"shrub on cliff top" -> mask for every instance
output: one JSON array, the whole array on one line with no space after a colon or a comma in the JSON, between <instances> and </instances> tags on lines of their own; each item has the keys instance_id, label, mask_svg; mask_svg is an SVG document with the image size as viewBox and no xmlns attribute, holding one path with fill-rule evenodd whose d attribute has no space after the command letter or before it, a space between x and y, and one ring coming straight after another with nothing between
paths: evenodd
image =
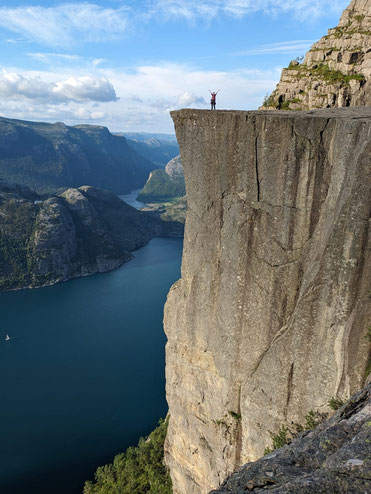
<instances>
[{"instance_id":1,"label":"shrub on cliff top","mask_svg":"<svg viewBox=\"0 0 371 494\"><path fill-rule=\"evenodd\" d=\"M164 463L164 444L167 428L167 421L160 420L159 425L148 437L147 439L141 438L137 447L129 447L126 452L116 456L112 464L106 465L98 468L95 474L95 483L89 481L85 483L84 494L172 494L172 489L171 480Z\"/></svg>"}]
</instances>

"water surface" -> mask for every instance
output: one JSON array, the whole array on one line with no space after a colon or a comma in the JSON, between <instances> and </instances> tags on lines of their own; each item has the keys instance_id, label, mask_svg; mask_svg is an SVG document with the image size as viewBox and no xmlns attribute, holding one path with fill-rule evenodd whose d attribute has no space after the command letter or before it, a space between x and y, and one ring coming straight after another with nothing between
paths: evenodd
<instances>
[{"instance_id":1,"label":"water surface","mask_svg":"<svg viewBox=\"0 0 371 494\"><path fill-rule=\"evenodd\" d=\"M142 209L140 208L146 207L146 204L137 200L138 195L141 190L142 189L138 189L136 190L132 190L129 194L121 195L119 197L128 204L133 207L137 209Z\"/></svg>"},{"instance_id":2,"label":"water surface","mask_svg":"<svg viewBox=\"0 0 371 494\"><path fill-rule=\"evenodd\" d=\"M0 494L81 494L84 480L91 478L97 466L110 461L115 454L136 443L139 437L149 433L167 410L164 389L164 352L165 338L162 326L163 307L170 285L180 277L182 239L170 238L157 238L135 253L135 259L112 272L71 281L50 287L4 293L0 296ZM6 342L4 337L8 333L12 339Z\"/></svg>"}]
</instances>

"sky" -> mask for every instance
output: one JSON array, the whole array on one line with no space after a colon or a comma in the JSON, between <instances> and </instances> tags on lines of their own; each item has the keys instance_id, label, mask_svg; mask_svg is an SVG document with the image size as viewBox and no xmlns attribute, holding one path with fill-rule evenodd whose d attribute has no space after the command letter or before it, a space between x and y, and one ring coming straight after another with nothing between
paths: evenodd
<instances>
[{"instance_id":1,"label":"sky","mask_svg":"<svg viewBox=\"0 0 371 494\"><path fill-rule=\"evenodd\" d=\"M219 90L216 108L249 110L258 109L265 95L273 90L280 77L280 70L293 59L304 54L312 44L338 23L342 11L351 0L113 0L77 2L50 0L0 0L0 116L29 120L53 122L62 121L69 125L84 123L107 126L113 132L137 131L174 133L169 111L183 107L209 108L209 90Z\"/></svg>"}]
</instances>

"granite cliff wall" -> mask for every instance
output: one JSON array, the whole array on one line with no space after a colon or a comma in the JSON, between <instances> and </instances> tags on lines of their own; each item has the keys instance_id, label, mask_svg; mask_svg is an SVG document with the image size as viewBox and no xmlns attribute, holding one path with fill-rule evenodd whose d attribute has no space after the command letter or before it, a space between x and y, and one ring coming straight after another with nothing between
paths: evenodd
<instances>
[{"instance_id":1,"label":"granite cliff wall","mask_svg":"<svg viewBox=\"0 0 371 494\"><path fill-rule=\"evenodd\" d=\"M370 322L370 253L369 218L370 202L371 108L344 109L301 112L257 112L182 110L172 113L185 172L188 206L181 279L171 288L165 308L165 328L168 339L166 358L167 397L170 411L170 422L165 448L166 462L170 468L175 494L204 494L219 485L237 466L260 457L271 442L269 431L276 431L282 423L301 422L310 409L326 411L330 397L346 398L362 387L371 345L365 336Z\"/></svg>"}]
</instances>

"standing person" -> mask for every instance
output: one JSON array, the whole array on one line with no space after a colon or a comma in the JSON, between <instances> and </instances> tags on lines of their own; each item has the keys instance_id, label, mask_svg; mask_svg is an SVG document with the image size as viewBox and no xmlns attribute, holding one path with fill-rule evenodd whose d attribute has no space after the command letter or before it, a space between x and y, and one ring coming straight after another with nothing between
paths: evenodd
<instances>
[{"instance_id":1,"label":"standing person","mask_svg":"<svg viewBox=\"0 0 371 494\"><path fill-rule=\"evenodd\" d=\"M211 110L216 109L216 95L218 94L219 90L219 88L216 92L212 92L210 89L209 91L211 95L211 101L210 99L211 106Z\"/></svg>"}]
</instances>

